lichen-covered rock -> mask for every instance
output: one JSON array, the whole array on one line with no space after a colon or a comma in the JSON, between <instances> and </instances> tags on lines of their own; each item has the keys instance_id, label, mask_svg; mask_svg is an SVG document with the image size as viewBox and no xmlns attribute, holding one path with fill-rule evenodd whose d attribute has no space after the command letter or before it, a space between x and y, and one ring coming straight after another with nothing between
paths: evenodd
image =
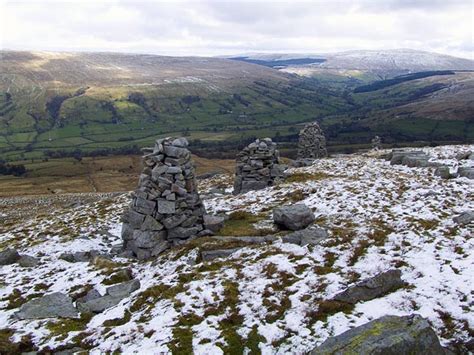
<instances>
[{"instance_id":1,"label":"lichen-covered rock","mask_svg":"<svg viewBox=\"0 0 474 355\"><path fill-rule=\"evenodd\" d=\"M10 248L7 249L2 251L0 251L0 265L7 265L16 263L20 258L21 257L19 253L14 249Z\"/></svg>"},{"instance_id":2,"label":"lichen-covered rock","mask_svg":"<svg viewBox=\"0 0 474 355\"><path fill-rule=\"evenodd\" d=\"M298 151L298 160L307 159L316 159L328 156L327 155L326 144L326 140L322 130L316 121L308 124L301 130L299 134Z\"/></svg>"},{"instance_id":3,"label":"lichen-covered rock","mask_svg":"<svg viewBox=\"0 0 474 355\"><path fill-rule=\"evenodd\" d=\"M292 205L289 205L278 207L273 210L273 219L276 224L286 229L293 230L300 230L305 228L315 220L315 217L311 209L304 204L296 204Z\"/></svg>"},{"instance_id":4,"label":"lichen-covered rock","mask_svg":"<svg viewBox=\"0 0 474 355\"><path fill-rule=\"evenodd\" d=\"M166 138L157 140L153 149L145 149L143 160L145 167L140 176L138 188L133 192L131 204L123 216L122 235L124 252L130 252L139 259L148 259L158 255L173 245L178 245L188 240L204 235L203 217L205 210L197 190L194 164L191 158L191 154L187 148L189 142L184 138Z\"/></svg>"},{"instance_id":5,"label":"lichen-covered rock","mask_svg":"<svg viewBox=\"0 0 474 355\"><path fill-rule=\"evenodd\" d=\"M33 319L56 318L74 318L78 316L78 312L73 305L72 300L69 296L59 292L49 294L39 298L31 300L21 306L19 311L14 314L19 319Z\"/></svg>"},{"instance_id":6,"label":"lichen-covered rock","mask_svg":"<svg viewBox=\"0 0 474 355\"><path fill-rule=\"evenodd\" d=\"M429 324L427 320L418 315L402 316L385 316L367 323L363 325L347 331L337 336L328 339L320 346L314 349L310 354L313 355L324 355L375 354L393 355L404 354L418 354L445 355L446 353L441 345L437 336Z\"/></svg>"},{"instance_id":7,"label":"lichen-covered rock","mask_svg":"<svg viewBox=\"0 0 474 355\"><path fill-rule=\"evenodd\" d=\"M275 183L284 179L284 171L287 167L280 163L279 152L276 148L276 144L269 138L258 139L243 149L237 156L236 171L234 183L234 194L244 193L249 191L262 189L275 184Z\"/></svg>"},{"instance_id":8,"label":"lichen-covered rock","mask_svg":"<svg viewBox=\"0 0 474 355\"><path fill-rule=\"evenodd\" d=\"M362 301L368 301L380 297L405 285L401 278L401 274L400 270L389 270L373 277L362 281L340 293L332 298L337 301L353 304Z\"/></svg>"}]
</instances>

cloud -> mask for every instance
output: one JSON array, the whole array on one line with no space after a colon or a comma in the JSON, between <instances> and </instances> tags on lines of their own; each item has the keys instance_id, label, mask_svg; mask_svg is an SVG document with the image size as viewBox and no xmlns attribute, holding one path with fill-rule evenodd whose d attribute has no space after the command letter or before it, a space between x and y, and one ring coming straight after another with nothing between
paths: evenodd
<instances>
[{"instance_id":1,"label":"cloud","mask_svg":"<svg viewBox=\"0 0 474 355\"><path fill-rule=\"evenodd\" d=\"M438 52L472 58L473 26L473 1L404 0L314 1L175 1L171 2L151 1L13 1L5 0L0 5L1 47L12 49L104 51L136 52L175 55L208 55L231 54L246 52L296 52L315 53L356 49L381 49L407 47Z\"/></svg>"}]
</instances>

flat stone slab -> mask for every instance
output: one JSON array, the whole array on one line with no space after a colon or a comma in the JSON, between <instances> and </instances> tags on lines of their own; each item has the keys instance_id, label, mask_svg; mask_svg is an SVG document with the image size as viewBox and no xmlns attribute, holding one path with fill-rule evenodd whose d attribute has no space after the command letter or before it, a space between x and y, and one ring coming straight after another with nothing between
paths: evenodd
<instances>
[{"instance_id":1,"label":"flat stone slab","mask_svg":"<svg viewBox=\"0 0 474 355\"><path fill-rule=\"evenodd\" d=\"M363 325L347 331L337 336L329 338L320 346L314 349L310 354L313 355L323 355L336 354L340 355L359 354L381 354L379 355L415 354L446 355L446 352L440 344L438 337L430 326L427 320L418 315L403 316L403 317L388 315L367 323Z\"/></svg>"},{"instance_id":2,"label":"flat stone slab","mask_svg":"<svg viewBox=\"0 0 474 355\"><path fill-rule=\"evenodd\" d=\"M69 296L59 292L49 294L39 298L31 300L21 306L19 311L14 314L20 320L29 319L59 318L75 318L78 316L78 312L73 305L72 300Z\"/></svg>"},{"instance_id":3,"label":"flat stone slab","mask_svg":"<svg viewBox=\"0 0 474 355\"><path fill-rule=\"evenodd\" d=\"M368 301L380 297L397 289L405 285L402 279L400 270L389 270L373 277L362 281L340 293L336 295L333 299L337 301L353 304L355 304L361 301Z\"/></svg>"}]
</instances>

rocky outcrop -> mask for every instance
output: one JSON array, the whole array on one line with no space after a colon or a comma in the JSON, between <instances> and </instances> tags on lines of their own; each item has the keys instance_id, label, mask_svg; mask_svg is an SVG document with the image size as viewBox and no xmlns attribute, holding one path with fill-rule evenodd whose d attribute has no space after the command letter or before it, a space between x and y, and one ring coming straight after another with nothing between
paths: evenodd
<instances>
[{"instance_id":1,"label":"rocky outcrop","mask_svg":"<svg viewBox=\"0 0 474 355\"><path fill-rule=\"evenodd\" d=\"M197 190L194 167L190 152L187 148L189 142L184 138L166 138L157 140L154 149L145 149L145 154L143 158L144 168L139 180L139 185L132 196L132 201L127 212L123 216L122 236L124 249L130 251L140 259L148 259L158 255L171 246L181 244L188 240L201 236L210 234L212 232L204 230L203 217L205 210Z\"/></svg>"},{"instance_id":2,"label":"rocky outcrop","mask_svg":"<svg viewBox=\"0 0 474 355\"><path fill-rule=\"evenodd\" d=\"M436 167L438 164L429 161L430 158L431 157L424 152L420 150L395 149L387 155L387 160L390 160L390 165L404 165L410 167Z\"/></svg>"},{"instance_id":3,"label":"rocky outcrop","mask_svg":"<svg viewBox=\"0 0 474 355\"><path fill-rule=\"evenodd\" d=\"M73 305L72 300L69 296L59 292L49 294L39 298L31 300L21 306L19 311L14 314L19 319L33 319L56 318L74 318L78 316L78 312Z\"/></svg>"},{"instance_id":4,"label":"rocky outcrop","mask_svg":"<svg viewBox=\"0 0 474 355\"><path fill-rule=\"evenodd\" d=\"M401 278L401 274L400 270L389 270L373 277L362 281L340 293L332 298L337 301L353 304L355 304L361 301L368 301L382 296L388 293L392 292L405 285Z\"/></svg>"},{"instance_id":5,"label":"rocky outcrop","mask_svg":"<svg viewBox=\"0 0 474 355\"><path fill-rule=\"evenodd\" d=\"M321 158L327 156L326 144L326 140L322 130L317 122L313 122L306 125L299 133L298 150L297 157L298 155L298 160L315 159Z\"/></svg>"},{"instance_id":6,"label":"rocky outcrop","mask_svg":"<svg viewBox=\"0 0 474 355\"><path fill-rule=\"evenodd\" d=\"M77 304L78 309L82 312L95 313L100 313L111 307L115 306L123 299L131 295L132 293L140 288L140 282L137 280L133 280L107 287L105 296L101 296L97 290L91 290L83 299L78 299Z\"/></svg>"},{"instance_id":7,"label":"rocky outcrop","mask_svg":"<svg viewBox=\"0 0 474 355\"><path fill-rule=\"evenodd\" d=\"M283 228L296 231L296 230L300 230L305 228L315 220L315 217L313 213L310 208L303 204L293 204L295 205L290 205L278 207L273 210L273 219L276 224Z\"/></svg>"},{"instance_id":8,"label":"rocky outcrop","mask_svg":"<svg viewBox=\"0 0 474 355\"><path fill-rule=\"evenodd\" d=\"M418 354L445 355L446 353L441 345L437 336L429 324L427 320L418 315L403 316L403 317L387 315L363 325L347 331L337 336L328 339L320 346L316 348L310 353L312 355L347 354L385 354L389 355L402 354Z\"/></svg>"},{"instance_id":9,"label":"rocky outcrop","mask_svg":"<svg viewBox=\"0 0 474 355\"><path fill-rule=\"evenodd\" d=\"M461 225L465 225L470 223L474 221L474 211L466 211L453 218L453 221L457 224Z\"/></svg>"},{"instance_id":10,"label":"rocky outcrop","mask_svg":"<svg viewBox=\"0 0 474 355\"><path fill-rule=\"evenodd\" d=\"M234 183L234 194L244 193L249 191L262 189L275 184L275 183L284 179L284 171L287 166L280 164L279 152L276 148L276 144L269 138L258 139L243 149L237 156L236 171Z\"/></svg>"},{"instance_id":11,"label":"rocky outcrop","mask_svg":"<svg viewBox=\"0 0 474 355\"><path fill-rule=\"evenodd\" d=\"M8 265L16 263L20 258L21 256L15 249L9 248L0 252L0 265Z\"/></svg>"}]
</instances>

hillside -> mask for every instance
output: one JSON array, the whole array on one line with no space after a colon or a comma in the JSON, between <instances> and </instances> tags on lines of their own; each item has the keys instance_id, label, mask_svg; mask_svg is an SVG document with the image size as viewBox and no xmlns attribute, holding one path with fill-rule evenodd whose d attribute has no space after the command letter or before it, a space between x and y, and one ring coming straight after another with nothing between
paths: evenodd
<instances>
[{"instance_id":1,"label":"hillside","mask_svg":"<svg viewBox=\"0 0 474 355\"><path fill-rule=\"evenodd\" d=\"M231 195L232 176L222 175L201 182L199 188L208 213L229 216L224 226L225 233L214 238L198 238L185 245L175 247L152 261L142 261L118 256L111 251L120 243L121 215L130 201L130 194L76 194L0 199L0 251L10 246L38 263L33 267L18 262L0 267L0 353L75 351L132 353L215 354L306 354L328 338L387 314L396 315L418 314L427 319L444 346L449 346L461 355L474 333L474 316L472 298L472 267L474 247L471 223L463 224L456 221L458 215L474 208L473 181L466 178L441 179L433 174L433 168L410 168L380 159L382 152L319 159L312 166L289 170L287 181L272 187L236 196ZM19 319L16 314L22 305L54 293L63 293L74 313L84 295L104 294L108 288L131 279L135 286L115 302L96 312L63 318ZM290 231L279 230L273 223L272 208L292 203L303 203L312 209L316 217L313 227L325 228L328 236L312 245L291 244L283 241L283 236ZM335 301L334 296L363 280L388 270L399 270L404 285L376 297L350 304ZM474 149L474 145L422 148L434 161L451 166L473 166L473 160L457 161L456 154ZM204 253L224 249L229 255L205 261ZM272 235L275 240L257 244L244 242L260 235ZM231 237L242 236L243 242ZM71 258L74 253L82 259Z\"/></svg>"}]
</instances>

